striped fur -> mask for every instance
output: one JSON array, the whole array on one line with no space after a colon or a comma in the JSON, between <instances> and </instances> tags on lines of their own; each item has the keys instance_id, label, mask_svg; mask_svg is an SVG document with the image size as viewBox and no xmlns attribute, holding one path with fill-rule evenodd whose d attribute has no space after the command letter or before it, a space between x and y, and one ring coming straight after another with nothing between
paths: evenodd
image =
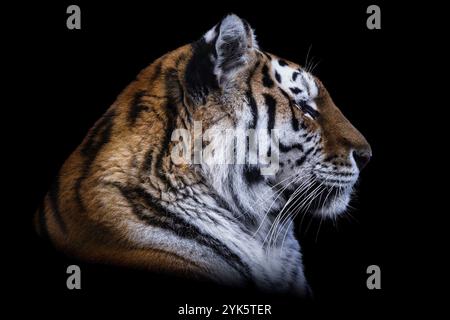
<instances>
[{"instance_id":1,"label":"striped fur","mask_svg":"<svg viewBox=\"0 0 450 320\"><path fill-rule=\"evenodd\" d=\"M247 22L231 14L197 41L164 55L142 71L94 126L81 144L66 161L35 217L36 227L40 235L50 239L57 248L80 259L148 269L153 271L172 272L232 285L253 285L261 289L306 294L308 287L303 271L299 244L294 235L291 215L280 221L280 215L286 208L326 215L337 214L344 210L360 168L370 155L370 148L364 138L342 115L319 80L297 65L260 50L252 30ZM194 134L194 121L201 121L203 129L256 130L265 142L270 142L272 129L279 131L279 146L274 148L268 143L259 145L259 152L278 161L281 168L273 175L261 175L262 164L227 164L205 163L175 165L171 158L173 130L182 128ZM210 141L208 147L215 150L214 157L227 147L226 141ZM309 196L311 200L307 209L295 204L307 201Z\"/></svg>"}]
</instances>

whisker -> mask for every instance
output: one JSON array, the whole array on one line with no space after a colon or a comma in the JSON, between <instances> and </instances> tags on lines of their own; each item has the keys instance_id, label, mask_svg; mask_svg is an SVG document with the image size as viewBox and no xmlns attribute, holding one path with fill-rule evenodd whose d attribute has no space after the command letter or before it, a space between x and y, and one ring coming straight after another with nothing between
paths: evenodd
<instances>
[{"instance_id":1,"label":"whisker","mask_svg":"<svg viewBox=\"0 0 450 320\"><path fill-rule=\"evenodd\" d=\"M300 178L300 174L294 176L292 180L296 180L289 183L284 187L275 193L274 196L278 193L278 194L269 207L265 212L264 216L262 219L262 220L254 234L254 236L259 232L272 207L276 201L282 193L285 190L294 183Z\"/></svg>"},{"instance_id":2,"label":"whisker","mask_svg":"<svg viewBox=\"0 0 450 320\"><path fill-rule=\"evenodd\" d=\"M291 195L286 203L273 222L265 239L266 242L267 238L268 237L269 237L269 241L268 243L270 244L273 237L276 231L276 229L284 212L286 207L290 204L292 200L299 192L303 192L304 188L309 184L310 178L302 182L303 183L299 186L297 188L292 195Z\"/></svg>"},{"instance_id":3,"label":"whisker","mask_svg":"<svg viewBox=\"0 0 450 320\"><path fill-rule=\"evenodd\" d=\"M289 229L291 225L302 208L303 207L298 207L293 213L291 218L289 218L290 220L285 233L282 241L281 248L282 248ZM307 212L311 203L317 198L317 196L321 195L321 194L324 189L322 188L323 189L319 191L318 188L322 186L320 184L319 187L315 189L315 191L316 195L313 196L309 202L308 206L304 212ZM302 218L303 219L304 215Z\"/></svg>"},{"instance_id":4,"label":"whisker","mask_svg":"<svg viewBox=\"0 0 450 320\"><path fill-rule=\"evenodd\" d=\"M303 193L307 190L309 185L311 184L312 179L311 177L301 182L303 183L299 186L297 188L294 192L290 197L273 222L266 237L265 241L267 240L267 236L269 236L269 241L268 243L270 244L272 240L277 228L280 221L286 209L291 203L296 196Z\"/></svg>"},{"instance_id":5,"label":"whisker","mask_svg":"<svg viewBox=\"0 0 450 320\"><path fill-rule=\"evenodd\" d=\"M322 183L314 189L306 198L302 200L293 211L289 213L285 219L284 225L288 224L286 230L285 228L285 233L283 238L282 245L283 246L284 241L290 227L294 220L296 215L307 205L306 211L306 213L312 203L321 194L323 190ZM284 228L285 227L281 227L279 232L282 232Z\"/></svg>"}]
</instances>

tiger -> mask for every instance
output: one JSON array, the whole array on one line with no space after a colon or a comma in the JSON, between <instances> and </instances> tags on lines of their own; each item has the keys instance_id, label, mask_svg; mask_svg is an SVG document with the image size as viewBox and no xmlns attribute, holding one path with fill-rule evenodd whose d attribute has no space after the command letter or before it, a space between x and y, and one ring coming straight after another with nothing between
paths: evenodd
<instances>
[{"instance_id":1,"label":"tiger","mask_svg":"<svg viewBox=\"0 0 450 320\"><path fill-rule=\"evenodd\" d=\"M360 173L372 156L371 148L364 136L350 123L336 106L322 82L306 68L260 49L254 31L248 22L230 13L198 40L163 55L140 72L90 130L82 142L64 163L34 217L34 224L39 235L49 240L56 249L82 261L146 270L237 287L253 286L263 291L289 293L306 296L311 292L304 270L300 245L295 232L295 216L306 213L331 219L346 211ZM258 161L238 163L223 163L223 153L236 148L233 141L216 134L214 139L197 139L194 134L205 134L207 130L243 132L251 130L256 134L248 136L245 159L258 156ZM174 150L184 144L188 156L200 158L202 149L210 148L210 161L174 161ZM175 139L173 133L182 128L194 139ZM249 146L256 136L260 142L255 149ZM270 164L277 163L274 170L267 170ZM201 146L196 152L192 145Z\"/></svg>"}]
</instances>

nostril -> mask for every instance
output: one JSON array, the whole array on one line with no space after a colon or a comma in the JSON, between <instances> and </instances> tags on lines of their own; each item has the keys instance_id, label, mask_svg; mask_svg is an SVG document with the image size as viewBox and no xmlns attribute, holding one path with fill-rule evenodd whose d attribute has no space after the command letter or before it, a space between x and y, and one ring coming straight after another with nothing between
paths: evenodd
<instances>
[{"instance_id":1,"label":"nostril","mask_svg":"<svg viewBox=\"0 0 450 320\"><path fill-rule=\"evenodd\" d=\"M356 150L354 151L353 152L353 156L357 165L359 169L360 170L361 170L367 165L370 160L371 156L371 153L367 151L362 151Z\"/></svg>"}]
</instances>

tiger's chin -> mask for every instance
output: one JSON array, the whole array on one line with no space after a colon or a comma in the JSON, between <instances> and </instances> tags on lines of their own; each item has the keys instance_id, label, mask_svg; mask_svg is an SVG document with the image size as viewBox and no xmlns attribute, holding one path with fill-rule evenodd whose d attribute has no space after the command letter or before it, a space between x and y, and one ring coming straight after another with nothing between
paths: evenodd
<instances>
[{"instance_id":1,"label":"tiger's chin","mask_svg":"<svg viewBox=\"0 0 450 320\"><path fill-rule=\"evenodd\" d=\"M350 190L341 191L338 195L333 197L327 201L320 207L316 208L313 213L322 217L332 218L344 213L347 209L351 198L352 188L347 188Z\"/></svg>"},{"instance_id":2,"label":"tiger's chin","mask_svg":"<svg viewBox=\"0 0 450 320\"><path fill-rule=\"evenodd\" d=\"M353 184L349 184L344 186L342 185L338 187L336 186L324 186L321 193L317 195L311 204L308 211L311 213L320 217L333 218L339 215L344 213L346 211L351 200L351 196L353 192Z\"/></svg>"}]
</instances>

